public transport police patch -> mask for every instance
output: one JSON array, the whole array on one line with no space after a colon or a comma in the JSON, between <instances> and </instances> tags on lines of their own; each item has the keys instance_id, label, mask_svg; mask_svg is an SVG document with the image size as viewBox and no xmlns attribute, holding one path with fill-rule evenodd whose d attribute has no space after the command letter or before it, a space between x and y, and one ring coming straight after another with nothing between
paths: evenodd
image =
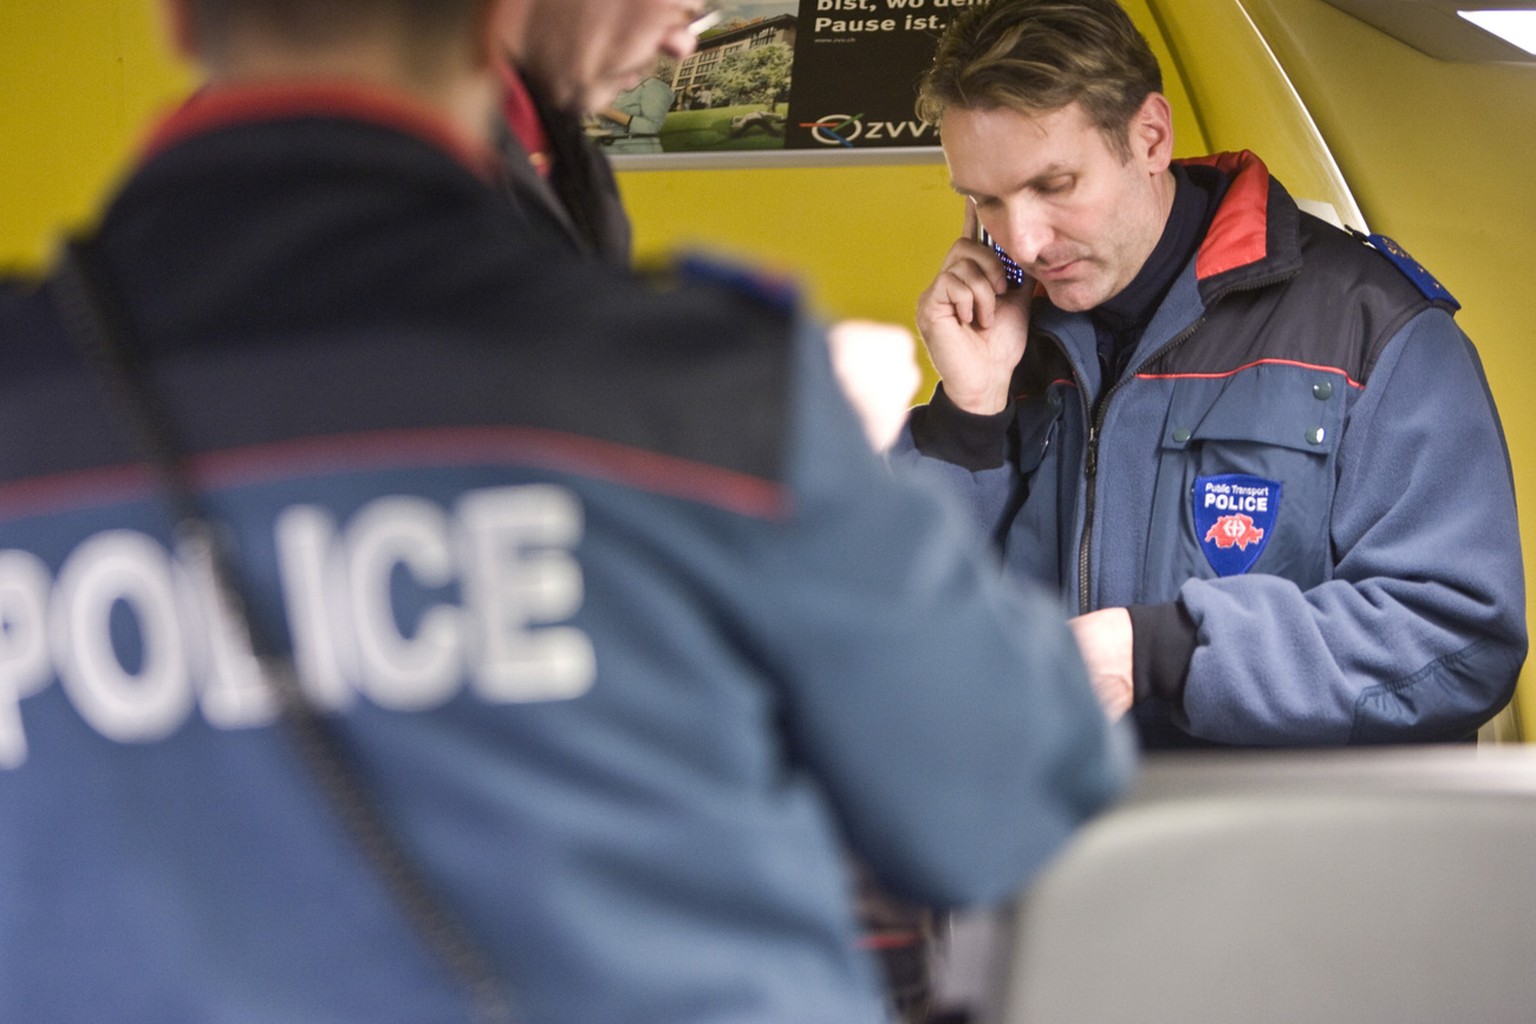
<instances>
[{"instance_id":1,"label":"public transport police patch","mask_svg":"<svg viewBox=\"0 0 1536 1024\"><path fill-rule=\"evenodd\" d=\"M1224 577L1245 573L1252 567L1269 542L1280 505L1282 482L1244 474L1225 474L1215 476L1197 477L1192 492L1192 508L1196 537L1207 560L1218 575Z\"/></svg>"}]
</instances>

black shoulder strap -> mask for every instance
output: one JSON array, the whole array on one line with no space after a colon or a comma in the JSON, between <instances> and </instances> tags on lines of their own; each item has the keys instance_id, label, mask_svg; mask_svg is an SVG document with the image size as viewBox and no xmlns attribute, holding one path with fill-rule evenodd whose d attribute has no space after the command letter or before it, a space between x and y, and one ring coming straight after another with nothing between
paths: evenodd
<instances>
[{"instance_id":1,"label":"black shoulder strap","mask_svg":"<svg viewBox=\"0 0 1536 1024\"><path fill-rule=\"evenodd\" d=\"M442 905L383 816L341 738L310 701L298 678L291 658L257 630L246 613L238 571L230 549L201 510L172 429L150 389L123 308L112 294L93 239L79 238L65 243L48 285L67 331L77 342L133 432L137 444L159 473L162 491L174 517L180 549L203 564L193 567L214 581L222 615L256 659L264 683L277 695L286 729L325 799L424 943L465 988L480 1024L511 1024L515 1020L507 987L481 949Z\"/></svg>"}]
</instances>

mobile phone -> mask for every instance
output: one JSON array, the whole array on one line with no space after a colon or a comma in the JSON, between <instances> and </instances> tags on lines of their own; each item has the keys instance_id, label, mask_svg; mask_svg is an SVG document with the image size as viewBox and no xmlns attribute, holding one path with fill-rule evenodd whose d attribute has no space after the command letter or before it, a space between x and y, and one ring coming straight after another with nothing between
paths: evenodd
<instances>
[{"instance_id":1,"label":"mobile phone","mask_svg":"<svg viewBox=\"0 0 1536 1024\"><path fill-rule=\"evenodd\" d=\"M1027 276L1023 270L990 235L978 222L976 230L977 240L992 249L1004 267L1008 288L1012 289L1022 287L1025 283Z\"/></svg>"}]
</instances>

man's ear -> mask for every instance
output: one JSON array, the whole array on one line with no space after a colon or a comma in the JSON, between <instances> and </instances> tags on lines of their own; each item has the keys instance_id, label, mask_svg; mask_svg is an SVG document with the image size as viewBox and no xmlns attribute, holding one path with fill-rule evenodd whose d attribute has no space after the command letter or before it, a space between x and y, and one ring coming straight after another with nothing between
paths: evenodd
<instances>
[{"instance_id":1,"label":"man's ear","mask_svg":"<svg viewBox=\"0 0 1536 1024\"><path fill-rule=\"evenodd\" d=\"M1149 173L1158 173L1167 169L1172 160L1173 140L1171 108L1165 96L1157 91L1148 94L1141 107L1131 120L1129 138L1133 158L1142 163Z\"/></svg>"},{"instance_id":2,"label":"man's ear","mask_svg":"<svg viewBox=\"0 0 1536 1024\"><path fill-rule=\"evenodd\" d=\"M522 49L523 36L527 30L530 5L528 0L485 0L480 11L477 40L477 53L484 66L501 66L511 57L514 61Z\"/></svg>"}]
</instances>

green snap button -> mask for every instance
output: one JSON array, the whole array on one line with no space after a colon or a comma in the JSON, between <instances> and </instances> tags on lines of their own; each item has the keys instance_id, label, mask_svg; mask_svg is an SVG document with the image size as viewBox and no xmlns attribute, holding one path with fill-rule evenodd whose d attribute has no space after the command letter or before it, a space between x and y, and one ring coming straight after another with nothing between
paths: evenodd
<instances>
[{"instance_id":1,"label":"green snap button","mask_svg":"<svg viewBox=\"0 0 1536 1024\"><path fill-rule=\"evenodd\" d=\"M1192 434L1191 430L1184 428L1176 428L1172 433L1172 439L1177 443L1181 444L1186 442L1191 438Z\"/></svg>"},{"instance_id":2,"label":"green snap button","mask_svg":"<svg viewBox=\"0 0 1536 1024\"><path fill-rule=\"evenodd\" d=\"M1309 444L1316 445L1322 444L1325 436L1325 429L1319 426L1309 429L1306 434L1306 440Z\"/></svg>"},{"instance_id":3,"label":"green snap button","mask_svg":"<svg viewBox=\"0 0 1536 1024\"><path fill-rule=\"evenodd\" d=\"M1319 400L1326 400L1331 397L1333 386L1330 382L1324 382L1316 383L1312 390L1315 398Z\"/></svg>"}]
</instances>

